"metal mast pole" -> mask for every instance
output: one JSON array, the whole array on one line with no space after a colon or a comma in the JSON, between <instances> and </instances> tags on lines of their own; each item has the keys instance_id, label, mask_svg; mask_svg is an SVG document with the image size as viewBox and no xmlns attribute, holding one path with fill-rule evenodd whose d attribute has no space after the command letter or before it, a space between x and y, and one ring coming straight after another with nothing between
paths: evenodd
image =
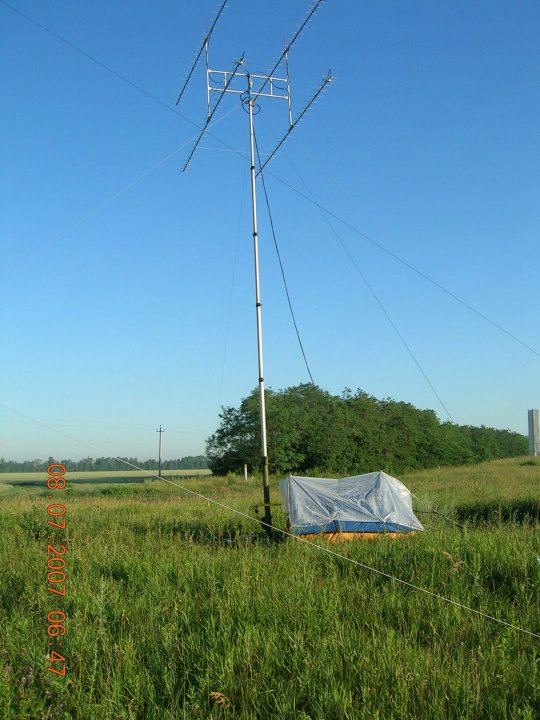
<instances>
[{"instance_id":1,"label":"metal mast pole","mask_svg":"<svg viewBox=\"0 0 540 720\"><path fill-rule=\"evenodd\" d=\"M158 465L158 475L161 479L162 475L161 467L162 447L162 433L165 431L163 430L160 424L159 430L155 431L159 433L159 444Z\"/></svg>"},{"instance_id":2,"label":"metal mast pole","mask_svg":"<svg viewBox=\"0 0 540 720\"><path fill-rule=\"evenodd\" d=\"M228 0L223 0L217 15L202 44L179 94L177 104L182 97L198 62L204 51L206 66L207 111L206 122L201 130L183 167L183 171L186 170L219 105L226 94L238 94L249 117L251 178L256 307L259 383L259 395L264 508L264 518L261 522L268 536L272 538L272 520L271 515L264 378L263 363L262 319L260 290L256 187L256 178L276 153L330 81L331 77L329 73L297 118L293 122L289 70L289 51L313 15L324 0L314 0L311 8L269 74L243 72L239 70L244 64L244 54L236 61L232 71L211 69L209 63L209 41L218 20ZM260 166L257 172L255 166L255 140L253 120L254 109L259 110L257 102L261 98L286 100L288 107L288 129L271 154ZM285 64L285 78L274 75L283 60ZM218 98L211 108L211 93L218 93ZM247 90L240 87L245 79L247 83Z\"/></svg>"},{"instance_id":3,"label":"metal mast pole","mask_svg":"<svg viewBox=\"0 0 540 720\"><path fill-rule=\"evenodd\" d=\"M260 289L257 211L254 132L253 117L253 108L255 100L251 95L252 79L248 73L248 96L247 101L249 118L251 175L252 210L253 230L254 256L256 303L257 336L258 354L259 386L260 423L261 429L261 451L263 475L264 519L265 530L268 536L272 538L271 522L269 478L266 417L263 359L262 328L262 307Z\"/></svg>"}]
</instances>

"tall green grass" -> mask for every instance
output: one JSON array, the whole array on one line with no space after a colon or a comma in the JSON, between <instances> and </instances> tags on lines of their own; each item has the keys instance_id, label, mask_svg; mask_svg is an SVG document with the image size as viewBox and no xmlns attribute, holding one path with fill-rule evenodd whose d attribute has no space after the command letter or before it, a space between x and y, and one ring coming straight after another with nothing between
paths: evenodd
<instances>
[{"instance_id":1,"label":"tall green grass","mask_svg":"<svg viewBox=\"0 0 540 720\"><path fill-rule=\"evenodd\" d=\"M68 507L69 581L67 598L57 598L46 592L46 493L5 497L0 590L0 718L107 719L233 719L333 720L391 718L532 719L540 716L539 674L540 641L293 540L269 544L257 524L167 485L153 486L118 496L78 488L65 498ZM482 503L502 509L521 502L534 509L539 497L540 466L524 466L516 459L469 468L423 472L403 478L419 499L416 506L434 505L462 527L438 515L421 515L427 531L404 539L346 543L331 547L343 555L540 634L540 546L535 513L477 515ZM261 493L252 482L230 478L184 480L185 485L251 515ZM46 613L57 606L69 614L64 646L69 668L65 680L47 673ZM279 508L273 508L276 525L285 521Z\"/></svg>"}]
</instances>

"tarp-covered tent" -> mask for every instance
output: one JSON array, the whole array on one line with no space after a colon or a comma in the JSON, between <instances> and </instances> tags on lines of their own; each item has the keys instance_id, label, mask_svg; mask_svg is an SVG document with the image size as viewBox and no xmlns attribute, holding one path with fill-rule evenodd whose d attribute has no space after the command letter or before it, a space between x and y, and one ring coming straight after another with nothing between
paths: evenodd
<instances>
[{"instance_id":1,"label":"tarp-covered tent","mask_svg":"<svg viewBox=\"0 0 540 720\"><path fill-rule=\"evenodd\" d=\"M324 533L343 536L355 534L377 537L376 533L408 533L424 529L412 510L412 498L410 492L402 482L381 471L336 480L332 479L290 476L280 482L280 492L283 504L288 517L288 524L291 532L297 535L310 535Z\"/></svg>"}]
</instances>

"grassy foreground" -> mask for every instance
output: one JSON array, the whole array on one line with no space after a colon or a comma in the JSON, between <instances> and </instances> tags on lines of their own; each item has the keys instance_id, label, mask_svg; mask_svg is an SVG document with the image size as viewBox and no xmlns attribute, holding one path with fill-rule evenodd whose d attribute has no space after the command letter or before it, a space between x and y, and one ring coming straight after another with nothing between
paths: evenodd
<instances>
[{"instance_id":1,"label":"grassy foreground","mask_svg":"<svg viewBox=\"0 0 540 720\"><path fill-rule=\"evenodd\" d=\"M62 598L47 592L48 490L29 486L2 496L3 519L0 598L0 718L195 720L200 718L296 720L501 718L529 720L540 717L540 641L412 589L346 561L349 557L540 635L540 544L538 530L540 463L522 459L417 473L402 478L416 495L415 509L428 511L432 505L460 523L461 527L436 514L418 513L427 531L405 539L347 543L332 547L345 556L343 560L291 539L269 545L256 524L162 482L114 486L75 485L54 497L67 506L67 595ZM231 477L178 480L191 489L251 515L261 494L255 482ZM65 679L48 672L47 613L56 608L68 614L62 648L68 668ZM274 507L274 523L283 526L282 511Z\"/></svg>"}]
</instances>

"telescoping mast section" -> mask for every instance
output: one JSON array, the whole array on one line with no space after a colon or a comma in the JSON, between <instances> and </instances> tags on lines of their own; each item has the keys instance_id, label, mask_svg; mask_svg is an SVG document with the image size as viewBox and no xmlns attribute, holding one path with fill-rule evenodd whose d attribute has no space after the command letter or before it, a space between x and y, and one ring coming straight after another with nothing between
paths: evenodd
<instances>
[{"instance_id":1,"label":"telescoping mast section","mask_svg":"<svg viewBox=\"0 0 540 720\"><path fill-rule=\"evenodd\" d=\"M204 134L211 122L224 96L229 93L238 95L249 120L250 168L251 182L253 247L254 255L256 324L257 328L258 373L261 444L261 457L263 476L264 519L262 523L269 537L272 535L267 434L262 329L262 306L260 285L256 179L321 93L332 80L330 72L324 77L316 91L298 116L293 120L288 58L290 49L323 0L315 0L299 27L268 75L240 70L245 64L244 54L235 62L232 70L211 69L209 62L209 41L228 0L224 0L221 5L208 33L204 39L177 99L177 105L184 93L200 58L204 52L206 69L207 118L182 168L185 172ZM255 160L255 140L254 117L261 109L260 99L284 101L288 114L288 125L286 131L263 165L257 171ZM212 104L212 99L216 94L217 98Z\"/></svg>"}]
</instances>

